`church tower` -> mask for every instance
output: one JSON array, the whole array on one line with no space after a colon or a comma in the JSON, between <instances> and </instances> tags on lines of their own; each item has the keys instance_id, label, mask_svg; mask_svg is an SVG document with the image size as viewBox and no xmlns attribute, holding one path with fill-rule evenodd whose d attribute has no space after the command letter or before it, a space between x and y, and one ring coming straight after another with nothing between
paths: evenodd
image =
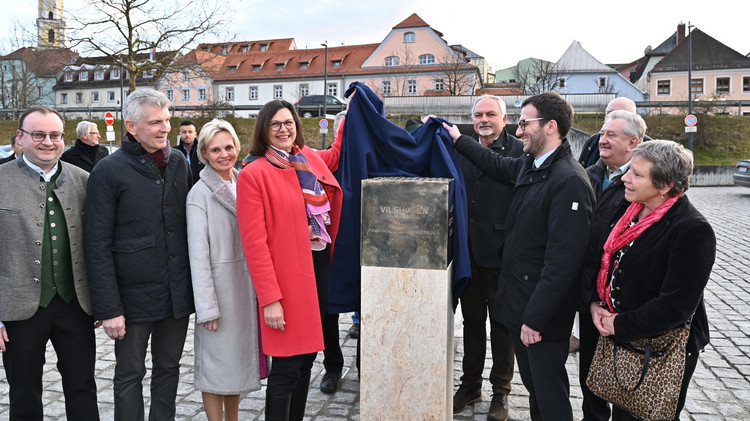
<instances>
[{"instance_id":1,"label":"church tower","mask_svg":"<svg viewBox=\"0 0 750 421\"><path fill-rule=\"evenodd\" d=\"M38 32L38 47L43 48L59 48L64 46L65 36L65 24L63 10L63 0L38 0L38 17L36 21Z\"/></svg>"}]
</instances>

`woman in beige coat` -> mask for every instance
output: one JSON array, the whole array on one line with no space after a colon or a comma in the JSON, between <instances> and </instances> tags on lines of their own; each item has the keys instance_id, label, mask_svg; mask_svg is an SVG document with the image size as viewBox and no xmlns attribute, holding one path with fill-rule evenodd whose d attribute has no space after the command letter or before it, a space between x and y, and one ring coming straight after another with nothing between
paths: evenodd
<instances>
[{"instance_id":1,"label":"woman in beige coat","mask_svg":"<svg viewBox=\"0 0 750 421\"><path fill-rule=\"evenodd\" d=\"M239 395L260 389L261 374L265 369L265 357L259 353L257 300L252 285L241 243L236 216L236 182L238 173L234 166L241 146L232 126L226 121L214 119L203 127L198 138L198 157L207 166L200 172L200 179L189 192L187 199L187 214L189 253L196 311L194 384L202 392L204 405L209 421L222 421L222 411L226 412L226 420L238 420Z\"/></svg>"}]
</instances>

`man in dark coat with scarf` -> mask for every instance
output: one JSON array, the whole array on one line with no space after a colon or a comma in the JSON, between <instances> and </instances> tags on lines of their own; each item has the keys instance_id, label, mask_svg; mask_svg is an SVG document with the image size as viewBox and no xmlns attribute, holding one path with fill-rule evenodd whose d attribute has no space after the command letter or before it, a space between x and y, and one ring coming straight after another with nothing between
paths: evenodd
<instances>
[{"instance_id":1,"label":"man in dark coat with scarf","mask_svg":"<svg viewBox=\"0 0 750 421\"><path fill-rule=\"evenodd\" d=\"M529 395L531 418L535 420L573 420L572 409L569 399L569 381L565 365L568 354L569 338L578 300L580 270L584 262L594 197L590 184L584 170L572 156L566 135L572 125L573 111L571 105L555 92L547 92L527 98L523 103L516 135L523 139L525 155L520 158L502 157L461 135L456 126L444 125L455 142L455 148L476 166L499 180L515 185L515 193L506 222L506 236L498 289L491 315L494 323L501 323L510 329L519 370Z\"/></svg>"},{"instance_id":2,"label":"man in dark coat with scarf","mask_svg":"<svg viewBox=\"0 0 750 421\"><path fill-rule=\"evenodd\" d=\"M61 160L73 164L90 173L97 162L109 155L109 150L98 143L101 137L96 124L88 121L81 121L77 126L76 130L77 138L75 145L62 154Z\"/></svg>"},{"instance_id":3,"label":"man in dark coat with scarf","mask_svg":"<svg viewBox=\"0 0 750 421\"><path fill-rule=\"evenodd\" d=\"M194 123L190 120L181 121L180 128L180 135L178 144L175 148L183 153L187 159L190 170L191 182L191 186L195 184L200 178L200 171L206 166L198 159L198 152L197 131Z\"/></svg>"},{"instance_id":4,"label":"man in dark coat with scarf","mask_svg":"<svg viewBox=\"0 0 750 421\"><path fill-rule=\"evenodd\" d=\"M142 381L146 371L145 355L150 337L152 360L150 419L174 419L180 360L188 327L189 315L194 312L194 306L187 245L186 198L190 186L186 159L181 153L171 150L167 137L171 129L167 98L163 93L150 89L140 89L131 93L124 102L123 115L128 133L119 152L100 162L90 174L84 220L86 262L89 273L95 318L102 321L106 333L114 342L116 361L114 383L115 418L125 420L144 420Z\"/></svg>"}]
</instances>

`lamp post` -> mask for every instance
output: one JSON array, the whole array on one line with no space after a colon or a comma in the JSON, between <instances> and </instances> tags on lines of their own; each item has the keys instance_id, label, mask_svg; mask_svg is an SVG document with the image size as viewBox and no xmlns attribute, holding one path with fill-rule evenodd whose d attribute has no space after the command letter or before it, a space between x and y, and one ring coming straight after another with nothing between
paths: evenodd
<instances>
[{"instance_id":1,"label":"lamp post","mask_svg":"<svg viewBox=\"0 0 750 421\"><path fill-rule=\"evenodd\" d=\"M327 41L324 42L326 43L320 44L325 47L324 70L324 91L323 112L323 118L326 118L327 110L327 72L328 52L328 48ZM322 149L325 149L326 139L326 135L324 132L322 135Z\"/></svg>"},{"instance_id":2,"label":"lamp post","mask_svg":"<svg viewBox=\"0 0 750 421\"><path fill-rule=\"evenodd\" d=\"M688 111L689 115L693 115L692 90L692 48L691 29L695 26L690 24L690 20L688 23ZM688 132L689 142L689 149L693 152L693 132Z\"/></svg>"},{"instance_id":3,"label":"lamp post","mask_svg":"<svg viewBox=\"0 0 750 421\"><path fill-rule=\"evenodd\" d=\"M120 107L121 133L121 145L124 138L124 120L123 113L124 91L124 73L122 68L120 68L120 99L119 103Z\"/></svg>"}]
</instances>

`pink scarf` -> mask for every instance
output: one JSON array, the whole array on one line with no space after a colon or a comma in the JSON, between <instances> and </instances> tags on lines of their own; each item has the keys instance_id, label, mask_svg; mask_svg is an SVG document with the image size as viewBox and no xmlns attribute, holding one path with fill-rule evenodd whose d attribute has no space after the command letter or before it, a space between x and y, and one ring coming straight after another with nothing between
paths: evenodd
<instances>
[{"instance_id":1,"label":"pink scarf","mask_svg":"<svg viewBox=\"0 0 750 421\"><path fill-rule=\"evenodd\" d=\"M597 291L599 296L602 301L606 302L610 312L616 313L612 305L610 296L611 290L608 286L608 274L613 254L637 238L647 229L662 218L663 216L679 198L679 196L675 196L668 199L651 212L648 215L631 226L629 226L632 221L635 217L645 206L641 203L632 203L628 208L626 212L618 221L612 230L604 245L604 252L602 256L600 270L597 279Z\"/></svg>"}]
</instances>

